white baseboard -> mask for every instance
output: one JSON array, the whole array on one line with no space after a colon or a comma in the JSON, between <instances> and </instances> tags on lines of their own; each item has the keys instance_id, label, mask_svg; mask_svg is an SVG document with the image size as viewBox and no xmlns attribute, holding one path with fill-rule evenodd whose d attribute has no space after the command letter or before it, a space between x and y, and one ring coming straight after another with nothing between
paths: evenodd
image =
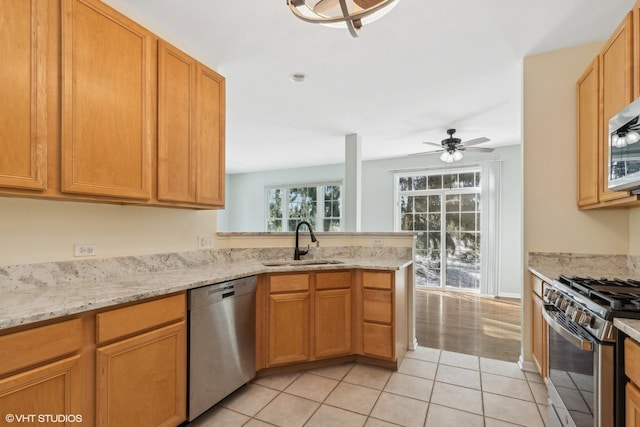
<instances>
[{"instance_id":1,"label":"white baseboard","mask_svg":"<svg viewBox=\"0 0 640 427\"><path fill-rule=\"evenodd\" d=\"M510 298L521 299L522 297L523 296L519 293L505 292L500 292L498 296L501 297Z\"/></svg>"}]
</instances>

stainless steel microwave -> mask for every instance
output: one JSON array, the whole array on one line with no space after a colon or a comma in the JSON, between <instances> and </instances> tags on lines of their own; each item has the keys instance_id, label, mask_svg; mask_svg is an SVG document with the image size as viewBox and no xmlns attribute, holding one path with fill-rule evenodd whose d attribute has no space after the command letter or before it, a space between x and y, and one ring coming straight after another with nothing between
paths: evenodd
<instances>
[{"instance_id":1,"label":"stainless steel microwave","mask_svg":"<svg viewBox=\"0 0 640 427\"><path fill-rule=\"evenodd\" d=\"M610 119L609 123L608 160L608 185L609 189L617 191L622 190L630 190L635 193L640 193L640 98L634 101Z\"/></svg>"}]
</instances>

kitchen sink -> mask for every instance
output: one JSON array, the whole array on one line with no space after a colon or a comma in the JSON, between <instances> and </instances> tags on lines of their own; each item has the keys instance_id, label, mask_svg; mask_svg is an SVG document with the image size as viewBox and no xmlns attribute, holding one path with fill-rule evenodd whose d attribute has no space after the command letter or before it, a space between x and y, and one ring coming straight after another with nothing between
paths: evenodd
<instances>
[{"instance_id":1,"label":"kitchen sink","mask_svg":"<svg viewBox=\"0 0 640 427\"><path fill-rule=\"evenodd\" d=\"M265 266L274 266L272 267L281 266L296 266L317 265L338 264L342 264L345 262L341 261L332 259L320 259L316 260L287 260L279 261L281 260L271 261L266 261L262 263Z\"/></svg>"}]
</instances>

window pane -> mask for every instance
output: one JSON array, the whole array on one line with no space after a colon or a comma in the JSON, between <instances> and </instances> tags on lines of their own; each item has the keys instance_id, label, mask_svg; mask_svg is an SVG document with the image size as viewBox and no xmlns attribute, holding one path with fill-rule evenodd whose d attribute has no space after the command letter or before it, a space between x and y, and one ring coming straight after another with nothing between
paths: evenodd
<instances>
[{"instance_id":1,"label":"window pane","mask_svg":"<svg viewBox=\"0 0 640 427\"><path fill-rule=\"evenodd\" d=\"M437 213L439 214L429 214L428 217L428 227L429 231L439 231L441 228L441 214Z\"/></svg>"},{"instance_id":2,"label":"window pane","mask_svg":"<svg viewBox=\"0 0 640 427\"><path fill-rule=\"evenodd\" d=\"M400 201L401 205L401 213L412 213L413 211L413 196L402 196Z\"/></svg>"},{"instance_id":3,"label":"window pane","mask_svg":"<svg viewBox=\"0 0 640 427\"><path fill-rule=\"evenodd\" d=\"M341 217L340 201L336 201L332 202L332 211L333 217Z\"/></svg>"},{"instance_id":4,"label":"window pane","mask_svg":"<svg viewBox=\"0 0 640 427\"><path fill-rule=\"evenodd\" d=\"M464 194L462 195L461 196L461 210L464 211L475 211L476 209L476 194Z\"/></svg>"},{"instance_id":5,"label":"window pane","mask_svg":"<svg viewBox=\"0 0 640 427\"><path fill-rule=\"evenodd\" d=\"M417 230L421 231L423 230L427 230L427 215L425 214L416 214L415 216L414 229Z\"/></svg>"},{"instance_id":6,"label":"window pane","mask_svg":"<svg viewBox=\"0 0 640 427\"><path fill-rule=\"evenodd\" d=\"M477 216L473 213L462 213L460 216L460 229L463 231L476 231L475 220L475 216Z\"/></svg>"},{"instance_id":7,"label":"window pane","mask_svg":"<svg viewBox=\"0 0 640 427\"><path fill-rule=\"evenodd\" d=\"M428 233L422 233L416 237L416 249L422 250L426 250L428 247Z\"/></svg>"},{"instance_id":8,"label":"window pane","mask_svg":"<svg viewBox=\"0 0 640 427\"><path fill-rule=\"evenodd\" d=\"M459 174L459 187L474 187L475 183L474 182L474 173L472 172L470 173L463 173Z\"/></svg>"},{"instance_id":9,"label":"window pane","mask_svg":"<svg viewBox=\"0 0 640 427\"><path fill-rule=\"evenodd\" d=\"M441 206L441 196L437 195L432 195L434 196L429 196L429 211L432 212L440 212Z\"/></svg>"},{"instance_id":10,"label":"window pane","mask_svg":"<svg viewBox=\"0 0 640 427\"><path fill-rule=\"evenodd\" d=\"M412 189L412 177L401 177L399 180L399 190L402 191L407 191Z\"/></svg>"},{"instance_id":11,"label":"window pane","mask_svg":"<svg viewBox=\"0 0 640 427\"><path fill-rule=\"evenodd\" d=\"M448 175L443 175L443 188L448 189L457 188L458 186L458 175L456 174L446 174Z\"/></svg>"},{"instance_id":12,"label":"window pane","mask_svg":"<svg viewBox=\"0 0 640 427\"><path fill-rule=\"evenodd\" d=\"M269 220L267 226L267 231L274 232L278 232L283 231L282 228L282 220Z\"/></svg>"},{"instance_id":13,"label":"window pane","mask_svg":"<svg viewBox=\"0 0 640 427\"><path fill-rule=\"evenodd\" d=\"M432 175L428 177L428 189L432 190L435 189L441 189L442 187L442 176L440 175Z\"/></svg>"},{"instance_id":14,"label":"window pane","mask_svg":"<svg viewBox=\"0 0 640 427\"><path fill-rule=\"evenodd\" d=\"M429 196L416 196L414 200L415 206L414 204L415 212L428 212L429 198Z\"/></svg>"},{"instance_id":15,"label":"window pane","mask_svg":"<svg viewBox=\"0 0 640 427\"><path fill-rule=\"evenodd\" d=\"M402 215L401 226L401 230L408 231L413 231L414 223L414 218L412 214Z\"/></svg>"},{"instance_id":16,"label":"window pane","mask_svg":"<svg viewBox=\"0 0 640 427\"><path fill-rule=\"evenodd\" d=\"M480 172L476 172L475 175L475 185L476 187L480 187L481 183L481 174Z\"/></svg>"},{"instance_id":17,"label":"window pane","mask_svg":"<svg viewBox=\"0 0 640 427\"><path fill-rule=\"evenodd\" d=\"M414 177L413 178L413 190L425 190L427 185L427 177L425 176L416 176Z\"/></svg>"},{"instance_id":18,"label":"window pane","mask_svg":"<svg viewBox=\"0 0 640 427\"><path fill-rule=\"evenodd\" d=\"M460 214L458 213L447 213L445 218L446 220L446 230L448 231L455 230L459 230Z\"/></svg>"},{"instance_id":19,"label":"window pane","mask_svg":"<svg viewBox=\"0 0 640 427\"><path fill-rule=\"evenodd\" d=\"M460 209L460 195L455 194L457 195L446 195L445 201L446 205L446 212L458 212Z\"/></svg>"}]
</instances>

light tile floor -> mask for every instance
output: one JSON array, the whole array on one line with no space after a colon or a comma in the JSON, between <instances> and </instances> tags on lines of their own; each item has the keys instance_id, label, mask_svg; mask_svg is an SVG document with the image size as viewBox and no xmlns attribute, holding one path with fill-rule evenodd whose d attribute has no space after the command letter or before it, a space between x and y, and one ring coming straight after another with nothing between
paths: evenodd
<instances>
[{"instance_id":1,"label":"light tile floor","mask_svg":"<svg viewBox=\"0 0 640 427\"><path fill-rule=\"evenodd\" d=\"M521 371L515 363L429 348L420 347L415 351L408 352L397 372L353 363L295 373L259 378L240 389L191 423L190 427L280 426L287 427L307 426L312 427L356 426L376 427L381 426L472 427L547 426L546 386L539 375Z\"/></svg>"}]
</instances>

